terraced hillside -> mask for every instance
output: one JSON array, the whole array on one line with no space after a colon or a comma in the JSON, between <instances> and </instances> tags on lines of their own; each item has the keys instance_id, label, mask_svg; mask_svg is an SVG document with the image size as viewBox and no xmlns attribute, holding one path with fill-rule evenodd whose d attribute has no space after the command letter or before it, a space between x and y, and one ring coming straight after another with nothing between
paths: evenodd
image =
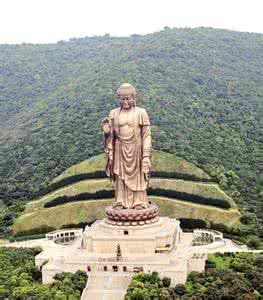
<instances>
[{"instance_id":1,"label":"terraced hillside","mask_svg":"<svg viewBox=\"0 0 263 300\"><path fill-rule=\"evenodd\" d=\"M98 155L73 166L66 170L51 183L46 194L39 198L28 203L23 215L18 218L13 227L14 233L26 231L46 225L56 228L59 228L66 224L76 224L103 218L105 206L109 205L112 200L113 194L111 183L109 179L105 178L104 168L105 164L104 155ZM171 154L160 151L154 151L153 156L153 162L152 175L148 192L150 201L154 202L159 206L161 215L167 215L171 217L182 218L201 219L216 223L223 223L228 225L232 225L238 223L240 214L232 198L226 195L212 179L203 170L188 162Z\"/></svg>"}]
</instances>

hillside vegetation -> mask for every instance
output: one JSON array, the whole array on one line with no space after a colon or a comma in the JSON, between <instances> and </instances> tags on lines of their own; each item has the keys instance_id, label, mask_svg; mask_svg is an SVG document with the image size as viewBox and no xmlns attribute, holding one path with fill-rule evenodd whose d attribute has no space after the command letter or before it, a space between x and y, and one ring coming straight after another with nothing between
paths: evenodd
<instances>
[{"instance_id":1,"label":"hillside vegetation","mask_svg":"<svg viewBox=\"0 0 263 300\"><path fill-rule=\"evenodd\" d=\"M187 161L172 154L161 151L154 150L152 154L152 163L151 172L160 175L160 173L172 173L176 176L181 177L185 176L190 178L194 178L200 181L210 181L211 177L203 170L195 165ZM103 177L105 177L105 158L104 154L99 154L101 155L94 156L77 164L70 167L63 172L52 181L52 183L56 183L65 179L76 175L85 174L90 174L94 173L103 172Z\"/></svg>"},{"instance_id":2,"label":"hillside vegetation","mask_svg":"<svg viewBox=\"0 0 263 300\"><path fill-rule=\"evenodd\" d=\"M112 184L108 178L94 178L79 180L79 175L90 174L99 174L98 172L105 164L104 156L98 155L69 168L53 180L53 190L47 193L41 197L27 203L24 213L16 220L12 228L14 234L26 232L41 228L60 228L66 225L73 224L77 225L83 223L105 218L105 207L110 204L113 200ZM158 170L163 171L166 164L168 172L156 173L162 175L162 178L152 177L148 188L149 200L155 202L159 207L161 216L168 216L172 218L177 218L196 219L211 223L229 225L239 225L240 214L233 199L225 194L215 182L202 182L202 180L212 180L204 171L192 164L173 155L160 151L154 151L153 159L154 169L153 175ZM179 179L182 175L188 177L195 176L196 181L183 180L174 178L175 174ZM66 178L70 178L68 185L64 186Z\"/></svg>"},{"instance_id":3,"label":"hillside vegetation","mask_svg":"<svg viewBox=\"0 0 263 300\"><path fill-rule=\"evenodd\" d=\"M100 122L116 104L115 91L122 82L129 82L135 85L139 92L137 103L148 111L152 125L153 145L157 149L176 154L196 165L201 166L212 176L217 178L222 188L231 196L238 198L240 192L240 207L257 215L259 221L263 219L262 194L262 177L263 79L263 35L259 34L234 32L209 28L181 29L166 28L159 32L142 36L136 35L121 38L108 36L77 39L55 44L37 45L26 44L18 45L0 45L0 131L0 202L2 207L0 219L1 231L5 230L22 211L25 203L40 195L56 177L69 167L87 159L101 151L101 143Z\"/></svg>"},{"instance_id":4,"label":"hillside vegetation","mask_svg":"<svg viewBox=\"0 0 263 300\"><path fill-rule=\"evenodd\" d=\"M263 257L261 253L227 253L223 254L219 253L217 254L212 254L208 255L208 259L206 262L206 271L201 273L193 272L189 274L185 285L187 294L185 299L189 299L193 298L198 299L207 299L211 298L220 299L261 299L263 296L263 289L262 285L263 275Z\"/></svg>"},{"instance_id":5,"label":"hillside vegetation","mask_svg":"<svg viewBox=\"0 0 263 300\"><path fill-rule=\"evenodd\" d=\"M133 276L124 298L125 300L142 299L150 299L154 297L157 299L178 299L182 300L193 299L262 299L263 295L263 289L262 285L263 275L263 257L261 254L249 253L216 253L208 255L206 262L206 267L204 272L194 272L188 273L186 284L177 284L172 282L170 277L165 277L161 278L157 272L147 273L140 273ZM194 259L202 258L202 254L193 254Z\"/></svg>"},{"instance_id":6,"label":"hillside vegetation","mask_svg":"<svg viewBox=\"0 0 263 300\"><path fill-rule=\"evenodd\" d=\"M150 182L150 188L154 190L156 189L160 189L168 191L175 190L175 191L189 194L193 196L192 202L194 202L194 196L200 196L207 199L217 199L220 201L229 203L229 207L237 208L235 203L234 203L233 199L228 196L215 184L206 184L197 182L193 182L181 180L170 179L156 178L152 178ZM94 195L100 191L112 191L112 185L109 179L93 179L89 180L84 180L70 185L57 190L46 195L37 200L27 203L25 211L27 213L42 208L56 199L60 198L65 196L69 198L69 199L78 195L85 194L88 196L88 194Z\"/></svg>"},{"instance_id":7,"label":"hillside vegetation","mask_svg":"<svg viewBox=\"0 0 263 300\"><path fill-rule=\"evenodd\" d=\"M78 271L74 274L65 272L55 275L53 283L47 284L42 284L42 275L40 270L35 265L35 256L41 252L41 249L27 248L0 248L0 255L1 259L0 264L0 299L12 299L16 300L21 299L36 299L40 300L49 299L67 299L76 300L80 299L82 292L85 287L87 279L86 273L82 271Z\"/></svg>"},{"instance_id":8,"label":"hillside vegetation","mask_svg":"<svg viewBox=\"0 0 263 300\"><path fill-rule=\"evenodd\" d=\"M98 200L80 201L73 203L69 203L49 208L35 210L34 212L23 214L16 220L12 228L14 234L21 232L27 232L43 227L48 226L51 228L60 228L64 225L71 224L77 224L105 218L105 207L111 204L114 199L96 199ZM219 224L224 224L228 226L239 224L240 214L237 209L229 209L227 210L209 206L184 202L184 201L162 197L149 196L149 200L155 203L159 206L161 216L167 216L173 218L179 218L200 219Z\"/></svg>"}]
</instances>

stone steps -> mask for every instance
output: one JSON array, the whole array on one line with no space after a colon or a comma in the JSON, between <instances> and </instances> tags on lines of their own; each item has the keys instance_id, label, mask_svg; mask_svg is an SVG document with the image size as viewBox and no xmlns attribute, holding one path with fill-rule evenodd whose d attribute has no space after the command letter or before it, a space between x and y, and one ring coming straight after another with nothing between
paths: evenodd
<instances>
[{"instance_id":1,"label":"stone steps","mask_svg":"<svg viewBox=\"0 0 263 300\"><path fill-rule=\"evenodd\" d=\"M121 274L117 274L112 272L102 273L95 272L90 274L88 280L87 285L82 295L81 300L90 300L88 299L96 300L123 300L130 282L133 274L129 274L125 273Z\"/></svg>"},{"instance_id":2,"label":"stone steps","mask_svg":"<svg viewBox=\"0 0 263 300\"><path fill-rule=\"evenodd\" d=\"M88 291L88 292L85 296L83 295L81 299L82 300L119 300L123 300L126 293L126 291L107 291L95 290L91 290L93 291Z\"/></svg>"}]
</instances>

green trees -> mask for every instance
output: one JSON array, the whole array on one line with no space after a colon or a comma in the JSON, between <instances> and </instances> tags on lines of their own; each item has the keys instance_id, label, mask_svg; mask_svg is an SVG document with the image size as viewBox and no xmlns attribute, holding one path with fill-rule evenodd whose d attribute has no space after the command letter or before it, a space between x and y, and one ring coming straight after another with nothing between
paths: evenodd
<instances>
[{"instance_id":1,"label":"green trees","mask_svg":"<svg viewBox=\"0 0 263 300\"><path fill-rule=\"evenodd\" d=\"M57 274L53 283L46 285L41 285L41 272L37 270L34 264L34 256L42 250L36 249L29 249L15 248L17 249L0 248L0 299L10 298L19 300L30 299L40 300L53 299L78 300L86 284L87 276L85 272L79 271L74 274L70 273L65 273Z\"/></svg>"},{"instance_id":2,"label":"green trees","mask_svg":"<svg viewBox=\"0 0 263 300\"><path fill-rule=\"evenodd\" d=\"M169 300L169 293L167 289L170 285L170 278L165 277L161 280L157 272L153 272L151 273L139 273L136 275L134 275L125 296L125 300L142 300L158 299Z\"/></svg>"},{"instance_id":3,"label":"green trees","mask_svg":"<svg viewBox=\"0 0 263 300\"><path fill-rule=\"evenodd\" d=\"M169 287L171 283L171 279L168 277L163 277L162 280L163 285L166 289L167 288Z\"/></svg>"},{"instance_id":4,"label":"green trees","mask_svg":"<svg viewBox=\"0 0 263 300\"><path fill-rule=\"evenodd\" d=\"M176 299L186 294L187 293L186 288L183 284L179 284L174 287L171 287L171 278L167 277L160 278L158 272L153 272L151 273L140 273L133 276L132 281L129 286L127 292L125 296L125 300L165 300Z\"/></svg>"},{"instance_id":5,"label":"green trees","mask_svg":"<svg viewBox=\"0 0 263 300\"><path fill-rule=\"evenodd\" d=\"M177 284L174 289L175 294L179 296L180 297L184 296L187 292L186 288L184 284Z\"/></svg>"},{"instance_id":6,"label":"green trees","mask_svg":"<svg viewBox=\"0 0 263 300\"><path fill-rule=\"evenodd\" d=\"M157 272L147 274L141 273L134 276L125 296L125 300L144 300L189 299L261 299L263 296L263 259L261 254L241 253L228 253L224 254L210 254L208 260L206 271L201 273L195 272L189 273L185 284L178 284L174 286L170 286L170 279L165 277L161 280Z\"/></svg>"},{"instance_id":7,"label":"green trees","mask_svg":"<svg viewBox=\"0 0 263 300\"><path fill-rule=\"evenodd\" d=\"M254 249L258 249L259 245L260 247L261 241L258 237L254 236L253 236L249 238L247 244L249 247Z\"/></svg>"},{"instance_id":8,"label":"green trees","mask_svg":"<svg viewBox=\"0 0 263 300\"><path fill-rule=\"evenodd\" d=\"M256 218L255 214L249 213L245 213L241 216L240 221L244 224L248 225L255 224L256 222Z\"/></svg>"},{"instance_id":9,"label":"green trees","mask_svg":"<svg viewBox=\"0 0 263 300\"><path fill-rule=\"evenodd\" d=\"M208 268L206 272L200 273L193 272L188 275L186 284L188 297L206 298L213 297L216 299L260 299L262 296L262 274L261 255L256 255L249 253L242 253L238 254L230 253L228 254L220 254L210 255L210 263L207 264Z\"/></svg>"}]
</instances>

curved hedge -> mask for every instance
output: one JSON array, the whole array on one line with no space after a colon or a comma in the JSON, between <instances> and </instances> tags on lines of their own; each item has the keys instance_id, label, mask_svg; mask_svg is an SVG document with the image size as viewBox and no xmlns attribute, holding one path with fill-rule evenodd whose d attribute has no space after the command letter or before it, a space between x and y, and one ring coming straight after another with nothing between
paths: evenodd
<instances>
[{"instance_id":1,"label":"curved hedge","mask_svg":"<svg viewBox=\"0 0 263 300\"><path fill-rule=\"evenodd\" d=\"M46 189L42 190L35 194L33 198L41 197L60 188L70 185L77 182L89 179L99 179L106 178L105 171L95 171L97 172L90 173L86 173L70 176L63 179L59 181L49 185ZM178 179L199 182L215 182L215 180L213 179L204 179L206 178L201 179L193 175L183 174L178 173L174 172L162 172L156 171L158 172L151 172L151 177L157 178Z\"/></svg>"},{"instance_id":2,"label":"curved hedge","mask_svg":"<svg viewBox=\"0 0 263 300\"><path fill-rule=\"evenodd\" d=\"M173 172L168 172L155 171L151 172L151 177L163 178L172 179L179 179L191 181L200 182L216 182L216 179L214 178L209 179L196 177L196 176L188 174L185 174Z\"/></svg>"},{"instance_id":3,"label":"curved hedge","mask_svg":"<svg viewBox=\"0 0 263 300\"><path fill-rule=\"evenodd\" d=\"M67 177L59 181L49 185L47 188L36 193L35 193L33 198L41 197L56 190L72 184L77 182L89 179L97 179L106 178L105 171L97 171L92 173L80 174L76 175Z\"/></svg>"},{"instance_id":4,"label":"curved hedge","mask_svg":"<svg viewBox=\"0 0 263 300\"><path fill-rule=\"evenodd\" d=\"M93 221L87 222L82 222L75 224L76 223L66 224L60 227L60 229L78 228L86 229L84 228L87 226L91 226L96 220L95 218Z\"/></svg>"},{"instance_id":5,"label":"curved hedge","mask_svg":"<svg viewBox=\"0 0 263 300\"><path fill-rule=\"evenodd\" d=\"M176 199L190 202L194 203L207 205L221 208L225 209L229 209L231 207L230 203L223 199L207 198L183 192L179 192L175 190L164 189L152 188L148 188L148 195L157 196L162 196L170 198L176 198ZM114 197L114 192L111 190L101 190L94 193L83 193L73 196L61 196L56 198L49 202L45 203L44 208L48 208L67 203L93 199L106 199Z\"/></svg>"},{"instance_id":6,"label":"curved hedge","mask_svg":"<svg viewBox=\"0 0 263 300\"><path fill-rule=\"evenodd\" d=\"M52 231L56 230L56 228L46 225L42 225L41 227L35 228L29 229L31 230L21 231L19 232L12 236L15 237L30 236L40 234L45 234Z\"/></svg>"},{"instance_id":7,"label":"curved hedge","mask_svg":"<svg viewBox=\"0 0 263 300\"><path fill-rule=\"evenodd\" d=\"M83 193L73 196L67 197L69 196L64 196L58 197L49 202L45 203L44 207L47 208L53 207L56 206L67 203L93 199L103 199L113 198L114 196L113 191L111 190L99 190L101 191L97 191L94 193Z\"/></svg>"},{"instance_id":8,"label":"curved hedge","mask_svg":"<svg viewBox=\"0 0 263 300\"><path fill-rule=\"evenodd\" d=\"M183 192L179 192L175 190L166 189L154 188L156 189L150 188L148 189L148 193L149 195L160 196L164 196L170 198L176 198L176 199L190 202L200 204L218 207L220 208L227 209L231 208L231 206L229 202L223 199L209 198L204 197L187 193Z\"/></svg>"},{"instance_id":9,"label":"curved hedge","mask_svg":"<svg viewBox=\"0 0 263 300\"><path fill-rule=\"evenodd\" d=\"M180 227L183 229L188 229L203 228L207 228L208 226L208 225L204 220L198 219L183 218L179 218L180 222Z\"/></svg>"}]
</instances>

